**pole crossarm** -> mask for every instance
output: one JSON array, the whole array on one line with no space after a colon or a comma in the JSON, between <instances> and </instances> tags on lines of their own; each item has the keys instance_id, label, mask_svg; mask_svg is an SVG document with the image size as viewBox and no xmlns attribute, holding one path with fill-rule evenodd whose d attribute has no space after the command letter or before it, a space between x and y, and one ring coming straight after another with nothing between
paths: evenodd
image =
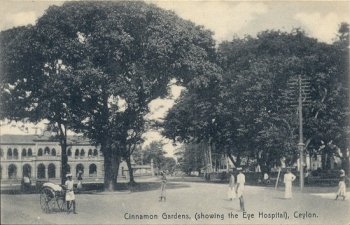
<instances>
[{"instance_id":1,"label":"pole crossarm","mask_svg":"<svg viewBox=\"0 0 350 225\"><path fill-rule=\"evenodd\" d=\"M299 74L299 75L291 78L287 83L287 89L283 94L285 98L289 103L293 107L297 107L298 111L299 129L299 142L297 145L300 156L299 160L300 180L300 190L303 191L304 185L304 170L303 166L304 162L304 149L305 147L303 135L303 106L307 106L311 102L310 91L311 93L310 87L310 83L309 79L308 79L303 76Z\"/></svg>"}]
</instances>

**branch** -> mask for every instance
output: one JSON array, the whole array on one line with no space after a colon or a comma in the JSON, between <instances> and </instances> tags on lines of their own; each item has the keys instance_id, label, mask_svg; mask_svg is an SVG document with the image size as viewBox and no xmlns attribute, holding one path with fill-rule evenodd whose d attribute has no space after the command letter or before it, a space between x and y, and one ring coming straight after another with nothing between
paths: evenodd
<instances>
[{"instance_id":1,"label":"branch","mask_svg":"<svg viewBox=\"0 0 350 225\"><path fill-rule=\"evenodd\" d=\"M233 157L231 153L227 150L226 153L229 158L235 167L237 167L237 164Z\"/></svg>"},{"instance_id":2,"label":"branch","mask_svg":"<svg viewBox=\"0 0 350 225\"><path fill-rule=\"evenodd\" d=\"M325 92L325 93L322 99L321 98L321 103L323 103L327 95L328 91L326 88L324 88ZM318 110L317 111L314 117L316 120L320 111L320 109Z\"/></svg>"}]
</instances>

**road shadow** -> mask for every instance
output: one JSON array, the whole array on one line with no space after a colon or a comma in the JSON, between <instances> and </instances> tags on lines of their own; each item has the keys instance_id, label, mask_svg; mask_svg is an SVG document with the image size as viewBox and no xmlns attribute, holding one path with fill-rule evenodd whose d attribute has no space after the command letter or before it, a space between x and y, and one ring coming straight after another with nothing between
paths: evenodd
<instances>
[{"instance_id":1,"label":"road shadow","mask_svg":"<svg viewBox=\"0 0 350 225\"><path fill-rule=\"evenodd\" d=\"M238 209L233 207L223 207L223 209L237 212L241 212L242 211Z\"/></svg>"},{"instance_id":2,"label":"road shadow","mask_svg":"<svg viewBox=\"0 0 350 225\"><path fill-rule=\"evenodd\" d=\"M133 185L127 184L123 184L117 185L117 189L120 190L129 190L132 192L142 192L156 190L160 189L161 184L159 183L161 182L144 182L140 183L137 183ZM190 186L191 185L180 183L167 183L166 188L166 189L170 189L189 188Z\"/></svg>"},{"instance_id":3,"label":"road shadow","mask_svg":"<svg viewBox=\"0 0 350 225\"><path fill-rule=\"evenodd\" d=\"M274 199L285 200L289 200L291 199L287 199L283 197L273 197Z\"/></svg>"}]
</instances>

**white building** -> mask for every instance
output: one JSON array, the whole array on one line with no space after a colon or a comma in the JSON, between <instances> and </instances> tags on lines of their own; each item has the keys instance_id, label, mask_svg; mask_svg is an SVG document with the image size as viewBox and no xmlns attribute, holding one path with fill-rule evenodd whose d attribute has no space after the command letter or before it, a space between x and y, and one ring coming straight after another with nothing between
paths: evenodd
<instances>
[{"instance_id":1,"label":"white building","mask_svg":"<svg viewBox=\"0 0 350 225\"><path fill-rule=\"evenodd\" d=\"M1 163L0 168L1 188L12 186L19 186L24 176L30 177L33 186L38 182L49 182L61 183L61 149L59 142L51 140L47 137L43 136L27 135L4 135L0 137L0 151ZM77 180L77 174L80 169L83 173L83 183L104 183L104 158L102 153L98 147L92 145L85 139L79 139L68 137L67 145L68 165L68 172L72 173L73 179ZM154 176L153 163L146 165L137 165L131 160L134 176ZM119 166L118 177L128 179L129 173L126 162L122 161Z\"/></svg>"},{"instance_id":2,"label":"white building","mask_svg":"<svg viewBox=\"0 0 350 225\"><path fill-rule=\"evenodd\" d=\"M16 185L20 184L23 177L26 176L30 177L33 185L38 181L49 181L57 183L60 183L61 173L61 147L57 141L51 141L46 137L41 137L30 135L1 135L0 147L1 165L0 169L1 181L1 186ZM103 156L98 148L85 141L81 141L77 142L73 140L68 140L68 146L67 150L69 171L73 174L73 178L76 179L77 173L79 170L83 171L83 179L85 183L93 182L96 183L103 183L104 171Z\"/></svg>"}]
</instances>

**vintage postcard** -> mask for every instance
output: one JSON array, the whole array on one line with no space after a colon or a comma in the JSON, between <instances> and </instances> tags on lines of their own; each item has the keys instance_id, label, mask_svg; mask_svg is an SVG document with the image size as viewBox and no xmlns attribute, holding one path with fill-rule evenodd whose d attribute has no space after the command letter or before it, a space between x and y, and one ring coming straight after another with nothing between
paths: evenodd
<instances>
[{"instance_id":1,"label":"vintage postcard","mask_svg":"<svg viewBox=\"0 0 350 225\"><path fill-rule=\"evenodd\" d=\"M208 0L178 1L172 0L114 1L2 0L0 10L0 87L1 224L318 224L350 225L349 183L350 161L349 43L350 1L262 1Z\"/></svg>"}]
</instances>

